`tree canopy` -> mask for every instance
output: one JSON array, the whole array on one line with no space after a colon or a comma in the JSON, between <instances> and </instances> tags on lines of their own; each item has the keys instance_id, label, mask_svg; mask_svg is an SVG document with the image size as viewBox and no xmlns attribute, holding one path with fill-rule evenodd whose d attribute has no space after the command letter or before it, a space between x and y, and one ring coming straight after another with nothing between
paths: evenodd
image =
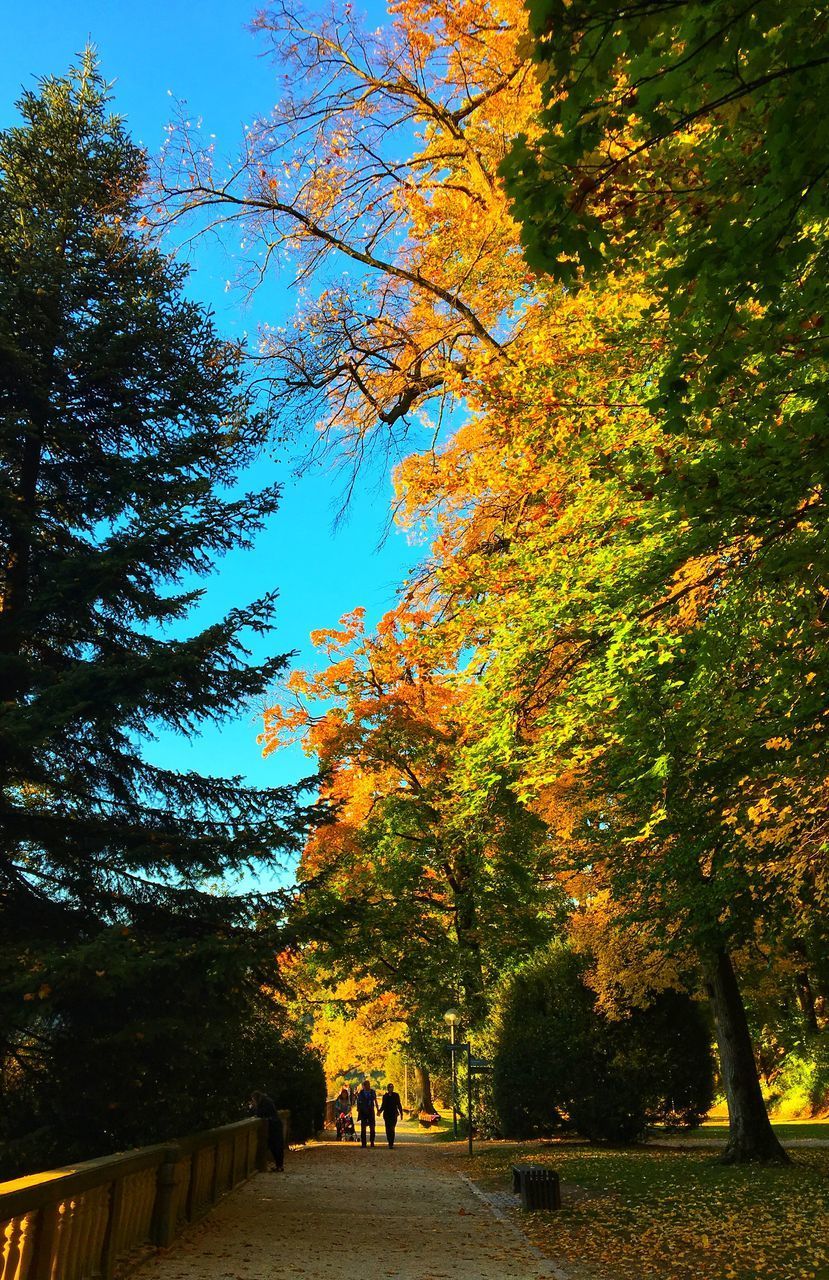
<instances>
[{"instance_id":1,"label":"tree canopy","mask_svg":"<svg viewBox=\"0 0 829 1280\"><path fill-rule=\"evenodd\" d=\"M170 145L165 181L174 217L200 207L211 219L244 227L271 262L299 253L303 282L315 281L292 331L263 335L262 360L275 359L272 387L281 412L308 414L354 465L373 441L405 453L395 472L397 518L430 542L430 554L401 586L402 603L362 651L406 653L406 696L420 697L427 720L384 713L368 730L362 700L342 662L310 689L334 704L305 735L326 756L326 731L340 744L336 779L365 767L354 751L394 742L397 772L427 745L430 762L443 759L449 708L454 829L471 834L495 812L505 784L522 816L543 826L538 843L510 849L514 864L567 897L570 932L593 956L590 972L606 1007L630 1008L672 984L702 986L712 1000L732 1124L731 1159L783 1158L766 1119L738 977L754 947L772 947L785 985L792 961L817 975L825 878L823 443L823 172L806 123L823 78L822 24L810 38L802 7L649 6L540 3L526 11L506 0L449 8L428 2L396 5L390 27L368 35L351 13L314 24L286 5L263 14L258 25L277 53L303 72L271 120L248 132L241 162L227 183L187 128ZM356 838L390 854L382 787L372 773ZM416 884L400 880L384 937L397 940L405 912L416 910ZM313 838L341 866L340 825ZM418 788L404 784L403 808L411 813ZM397 835L395 873L408 863ZM337 255L352 274L334 282Z\"/></svg>"}]
</instances>

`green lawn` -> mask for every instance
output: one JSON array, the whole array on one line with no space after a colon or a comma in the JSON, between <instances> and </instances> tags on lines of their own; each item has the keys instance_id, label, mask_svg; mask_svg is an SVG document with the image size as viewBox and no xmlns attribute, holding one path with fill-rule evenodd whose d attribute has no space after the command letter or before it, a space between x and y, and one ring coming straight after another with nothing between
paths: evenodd
<instances>
[{"instance_id":1,"label":"green lawn","mask_svg":"<svg viewBox=\"0 0 829 1280\"><path fill-rule=\"evenodd\" d=\"M483 1150L463 1166L485 1190L509 1190L509 1167L517 1158L553 1165L561 1174L564 1202L562 1212L521 1215L521 1226L550 1257L583 1264L598 1280L813 1280L829 1280L829 1150L798 1150L790 1168L722 1167L709 1153L633 1150L629 1152L580 1146L553 1148L532 1144L526 1147L500 1145Z\"/></svg>"},{"instance_id":2,"label":"green lawn","mask_svg":"<svg viewBox=\"0 0 829 1280\"><path fill-rule=\"evenodd\" d=\"M814 1121L772 1123L775 1132L784 1144L793 1139L819 1139L829 1142L829 1120L818 1120ZM675 1131L666 1136L683 1140L699 1138L719 1138L726 1139L728 1132L728 1125L719 1123L711 1123L695 1129ZM653 1132L654 1139L659 1136L658 1130Z\"/></svg>"}]
</instances>

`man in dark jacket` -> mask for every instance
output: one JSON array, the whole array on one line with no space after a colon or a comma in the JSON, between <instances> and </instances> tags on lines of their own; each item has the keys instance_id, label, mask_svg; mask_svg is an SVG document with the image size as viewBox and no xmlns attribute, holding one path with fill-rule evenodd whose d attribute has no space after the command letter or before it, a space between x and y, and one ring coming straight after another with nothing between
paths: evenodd
<instances>
[{"instance_id":1,"label":"man in dark jacket","mask_svg":"<svg viewBox=\"0 0 829 1280\"><path fill-rule=\"evenodd\" d=\"M251 1110L255 1116L266 1119L268 1123L268 1145L275 1164L276 1171L282 1172L284 1168L284 1134L282 1121L271 1098L263 1092L257 1090L251 1094Z\"/></svg>"},{"instance_id":2,"label":"man in dark jacket","mask_svg":"<svg viewBox=\"0 0 829 1280\"><path fill-rule=\"evenodd\" d=\"M398 1119L403 1117L403 1110L400 1096L394 1089L393 1084L389 1083L380 1106L380 1112L383 1116L389 1149L394 1147L395 1131Z\"/></svg>"},{"instance_id":3,"label":"man in dark jacket","mask_svg":"<svg viewBox=\"0 0 829 1280\"><path fill-rule=\"evenodd\" d=\"M375 1142L375 1120L376 1114L379 1110L376 1094L372 1088L368 1079L364 1079L361 1088L356 1095L356 1103L357 1111L360 1122L361 1144L364 1149L366 1145L366 1131L368 1126L370 1134L370 1145L373 1149Z\"/></svg>"}]
</instances>

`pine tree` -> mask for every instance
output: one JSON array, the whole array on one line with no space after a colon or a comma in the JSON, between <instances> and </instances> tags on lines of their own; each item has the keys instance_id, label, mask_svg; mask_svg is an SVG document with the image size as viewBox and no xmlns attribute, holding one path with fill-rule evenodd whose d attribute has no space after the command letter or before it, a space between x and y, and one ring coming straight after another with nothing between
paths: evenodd
<instances>
[{"instance_id":1,"label":"pine tree","mask_svg":"<svg viewBox=\"0 0 829 1280\"><path fill-rule=\"evenodd\" d=\"M187 638L180 638L201 592L191 584L230 548L245 546L277 507L277 487L240 494L236 478L261 450L269 424L245 384L241 352L220 338L210 314L184 295L185 270L160 252L139 215L147 174L145 157L110 111L107 88L89 50L78 67L22 95L21 123L0 135L0 896L0 1054L5 1088L18 1090L48 1078L50 1045L56 1026L64 1037L82 970L95 982L88 955L109 984L125 964L121 943L111 970L101 953L102 939L136 935L147 967L148 938L177 937L189 956L203 943L211 955L223 935L242 977L253 973L240 945L248 938L252 903L208 893L207 884L254 862L273 862L294 846L304 824L296 789L254 789L234 780L157 767L146 760L141 744L159 724L189 735L264 691L284 667L283 657L253 664L245 638L271 628L273 593ZM118 1008L106 991L118 1035ZM193 1018L206 1016L190 994ZM96 1025L98 1052L107 1035Z\"/></svg>"}]
</instances>

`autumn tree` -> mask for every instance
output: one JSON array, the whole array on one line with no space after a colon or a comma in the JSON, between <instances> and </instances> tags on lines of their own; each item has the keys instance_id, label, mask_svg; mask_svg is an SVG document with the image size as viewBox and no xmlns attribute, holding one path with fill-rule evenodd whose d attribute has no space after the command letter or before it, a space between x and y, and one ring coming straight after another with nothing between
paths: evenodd
<instances>
[{"instance_id":1,"label":"autumn tree","mask_svg":"<svg viewBox=\"0 0 829 1280\"><path fill-rule=\"evenodd\" d=\"M289 331L263 334L262 359L281 362L272 372L273 396L285 419L317 420L323 441L336 441L353 468L375 440L394 454L413 446L399 471L398 505L404 519L434 539L431 559L406 587L414 628L431 648L431 669L470 676L464 718L477 732L456 740L468 828L483 820L504 776L552 829L563 876L601 865L604 886L630 927L655 916L666 956L690 950L700 959L718 1014L724 1078L732 1110L735 1157L781 1154L767 1121L729 948L755 936L757 923L796 930L797 859L776 863L774 888L792 874L785 910L769 906L763 832L739 839L768 799L768 752L777 752L782 774L790 735L781 732L794 666L774 667L772 704L763 704L764 655L779 651L785 631L764 632L757 600L784 626L783 597L769 568L791 535L800 543L801 569L820 535L808 502L765 524L759 498L756 519L716 533L717 476L710 471L716 439L702 412L692 432L673 362L677 313L653 272L653 242L626 256L628 196L597 205L608 246L572 235L550 250L556 273L546 280L526 272L500 175L505 174L525 226L531 193L556 179L526 157L570 146L568 116L540 116L537 84L526 63L525 13L513 4L401 3L389 29L365 34L348 11L312 25L286 6L267 12L258 25L289 68L291 82L272 116L249 130L240 163L224 173L193 130L178 131L161 180L174 218L189 212L244 233L253 274L287 262L316 289ZM670 166L654 170L654 232L680 178L690 181L689 131L676 134ZM591 6L562 6L573 58L587 45L577 24ZM638 122L631 114L606 143L610 159L632 144ZM721 398L737 414L750 412L733 369ZM581 174L562 202L577 215L592 190ZM600 27L586 84L608 64ZM568 99L550 78L547 112L565 111ZM816 842L798 844L817 886ZM821 812L810 802L804 834L821 830ZM748 363L739 368L758 395L761 380ZM776 416L760 413L761 430L773 433ZM507 158L516 134L523 138L517 161ZM735 678L724 685L720 667L726 657Z\"/></svg>"},{"instance_id":2,"label":"autumn tree","mask_svg":"<svg viewBox=\"0 0 829 1280\"><path fill-rule=\"evenodd\" d=\"M49 1100L49 1159L60 1159L73 1112L83 1115L57 1041L69 1047L87 1085L93 1060L101 1066L105 1123L89 1130L115 1146L135 1132L142 1088L158 1093L153 1053L177 1019L203 1021L199 999L137 1002L137 986L167 982L178 950L182 975L202 956L204 991L222 984L236 991L236 1022L273 966L252 928L261 904L216 894L221 877L256 863L271 864L300 841L306 828L294 789L254 789L234 780L153 766L140 746L158 725L188 735L262 692L284 669L283 657L251 663L248 637L269 630L275 598L271 594L188 636L184 624L201 594L195 582L225 550L245 545L277 506L276 488L246 494L235 485L240 472L257 454L270 427L244 383L239 352L221 340L208 313L184 296L185 271L165 257L138 222L146 159L108 108L108 92L90 53L67 76L47 80L20 100L21 123L0 135L0 838L2 1054L4 1086ZM134 1064L131 1092L104 1096L103 1063L120 1061L125 1045ZM167 1097L186 1087L194 1067L167 1054Z\"/></svg>"},{"instance_id":3,"label":"autumn tree","mask_svg":"<svg viewBox=\"0 0 829 1280\"><path fill-rule=\"evenodd\" d=\"M647 285L671 330L663 369L648 389L648 401L665 425L658 461L641 480L685 519L667 573L686 560L708 565L712 590L742 594L760 686L745 689L746 710L762 720L766 736L751 760L754 779L729 817L746 844L760 848L776 874L776 891L786 903L793 951L816 962L827 944L819 925L825 893L824 647L822 617L826 551L824 532L826 347L823 308L828 190L810 110L826 90L828 29L808 5L769 5L760 15L736 5L653 5L646 16L612 5L541 5L532 9L538 56L547 65L540 133L520 139L503 167L530 258L557 276L577 264L590 274L623 261L642 263Z\"/></svg>"},{"instance_id":4,"label":"autumn tree","mask_svg":"<svg viewBox=\"0 0 829 1280\"><path fill-rule=\"evenodd\" d=\"M465 780L456 767L465 726L462 694L417 656L417 618L390 614L376 636L366 635L359 610L335 629L315 634L317 643L328 654L329 665L317 673L293 672L282 700L265 713L266 751L295 735L317 757L324 781L322 795L335 817L312 834L298 868L299 901L294 924L313 941L313 960L338 979L368 975L379 992L390 992L407 1023L409 1050L419 1066L440 1065L445 1036L441 1014L460 1003L468 1030L479 1029L488 1011L497 978L551 935L560 901L553 887L546 891L542 878L547 856L544 826L519 804L506 776L491 786L487 808L471 823L463 799Z\"/></svg>"},{"instance_id":5,"label":"autumn tree","mask_svg":"<svg viewBox=\"0 0 829 1280\"><path fill-rule=\"evenodd\" d=\"M306 1009L310 1008L314 1019L313 1042L323 1055L328 1080L336 1093L343 1080L357 1086L368 1075L378 1078L400 1063L404 1038L406 1033L405 1012L390 991L377 991L377 984L370 978L347 978L338 982L331 982L332 974L324 963L316 966L312 948L307 948L302 958L302 963L311 969L314 980L310 990L311 1000L302 1001Z\"/></svg>"},{"instance_id":6,"label":"autumn tree","mask_svg":"<svg viewBox=\"0 0 829 1280\"><path fill-rule=\"evenodd\" d=\"M552 827L551 844L565 878L580 870L609 892L614 914L648 931L667 956L696 952L717 1013L724 1079L734 1117L734 1155L739 1153L741 1118L754 1117L765 1155L779 1152L762 1103L749 1032L729 953L755 939L758 920L768 932L794 926L790 900L768 894L783 867L769 868L761 843L744 841L735 814L764 791L766 755L790 708L785 696L773 698L758 655L756 604L775 599L747 563L737 583L728 577L729 562L690 556L677 564L676 551L689 522L642 481L644 466L655 467L662 447L659 421L643 405L648 368L630 364L627 378L592 416L593 435L555 435L555 410L572 375L561 345L559 364L515 389L524 413L507 434L497 413L461 430L444 451L437 468L452 482L441 490L432 466L413 458L403 467L407 504L423 502L439 525L429 592L443 598L446 621L432 632L432 642L466 654L480 674L472 701L480 739L469 746L470 806L486 793L486 779L506 759L518 772L520 793ZM606 315L614 321L604 340L636 352L641 316L635 303L606 302ZM574 294L565 307L574 317L595 305L597 294ZM544 501L519 501L521 467L533 475L527 493L544 495ZM549 433L535 427L535 407L548 406ZM474 457L459 467L467 436L476 442ZM751 693L765 697L764 717ZM740 1045L739 1061L729 1057L734 1042ZM594 334L601 333L598 313L593 312Z\"/></svg>"},{"instance_id":7,"label":"autumn tree","mask_svg":"<svg viewBox=\"0 0 829 1280\"><path fill-rule=\"evenodd\" d=\"M282 269L306 288L294 322L284 329L265 328L261 336L261 354L277 420L287 431L316 421L352 474L373 443L395 461L427 405L434 409L433 435L455 404L509 363L511 344L525 325L534 282L524 263L496 170L536 101L532 68L519 47L526 16L516 0L467 0L461 5L406 0L394 8L391 23L368 32L350 5L313 20L285 2L263 11L256 23L266 47L284 72L282 96L269 115L248 127L241 156L226 171L197 128L184 122L171 138L161 176L167 219L188 216L245 242L248 281L254 286L266 273Z\"/></svg>"},{"instance_id":8,"label":"autumn tree","mask_svg":"<svg viewBox=\"0 0 829 1280\"><path fill-rule=\"evenodd\" d=\"M267 118L247 128L242 154L228 171L217 162L213 146L184 121L172 137L159 179L166 219L201 218L202 224L244 239L250 285L279 267L304 286L295 321L284 330L266 329L261 336L262 376L268 379L277 420L289 433L317 422L320 447L332 446L347 470L346 497L373 445L394 460L410 441L436 440L460 401L482 393L514 359L510 349L532 314L534 291L496 172L512 138L537 101L530 64L520 46L526 16L514 0L494 6L476 1L461 5L405 3L396 8L389 26L368 32L350 7L313 20L292 5L276 4L256 20L263 39L285 72L281 99ZM400 921L394 918L391 937L398 938Z\"/></svg>"},{"instance_id":9,"label":"autumn tree","mask_svg":"<svg viewBox=\"0 0 829 1280\"><path fill-rule=\"evenodd\" d=\"M706 578L707 596L695 591L708 645L675 678L697 671L696 692L708 685L704 731L725 767L708 791L730 794L721 814L731 865L751 865L752 909L802 958L811 952L813 971L825 946L819 922L826 881L821 849L826 812L823 755L826 657L822 621L826 550L823 519L826 352L823 330L827 192L818 136L808 122L827 85L826 24L807 6L768 5L761 14L735 5L655 5L645 14L611 5L537 5L533 11L538 56L546 65L541 133L519 141L505 168L531 259L557 276L603 273L621 261L640 264L670 333L664 365L646 397L665 427L658 460L641 478L676 519L675 549L661 568L665 580L684 573L686 591ZM759 1153L770 1143L755 1090L752 1114L738 1123L732 1150ZM729 967L721 953L710 983L734 994ZM751 1054L743 1035L742 1058Z\"/></svg>"}]
</instances>

